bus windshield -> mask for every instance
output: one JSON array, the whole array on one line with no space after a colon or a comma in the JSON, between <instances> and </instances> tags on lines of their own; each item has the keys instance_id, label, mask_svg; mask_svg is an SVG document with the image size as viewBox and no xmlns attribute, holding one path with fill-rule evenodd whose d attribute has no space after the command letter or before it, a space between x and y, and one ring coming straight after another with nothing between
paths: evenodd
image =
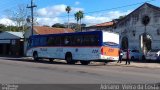
<instances>
[{"instance_id":1,"label":"bus windshield","mask_svg":"<svg viewBox=\"0 0 160 90\"><path fill-rule=\"evenodd\" d=\"M114 42L103 42L103 46L118 46L118 44Z\"/></svg>"}]
</instances>

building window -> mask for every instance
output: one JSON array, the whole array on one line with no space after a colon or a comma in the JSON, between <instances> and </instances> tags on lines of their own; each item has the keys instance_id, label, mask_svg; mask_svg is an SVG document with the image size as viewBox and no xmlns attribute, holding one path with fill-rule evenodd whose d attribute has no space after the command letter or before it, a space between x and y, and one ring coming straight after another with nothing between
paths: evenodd
<instances>
[{"instance_id":1,"label":"building window","mask_svg":"<svg viewBox=\"0 0 160 90\"><path fill-rule=\"evenodd\" d=\"M136 14L132 16L132 23L133 25L137 23L139 19L139 18L138 14Z\"/></svg>"},{"instance_id":2,"label":"building window","mask_svg":"<svg viewBox=\"0 0 160 90\"><path fill-rule=\"evenodd\" d=\"M154 13L154 22L157 23L158 23L160 15L160 13Z\"/></svg>"}]
</instances>

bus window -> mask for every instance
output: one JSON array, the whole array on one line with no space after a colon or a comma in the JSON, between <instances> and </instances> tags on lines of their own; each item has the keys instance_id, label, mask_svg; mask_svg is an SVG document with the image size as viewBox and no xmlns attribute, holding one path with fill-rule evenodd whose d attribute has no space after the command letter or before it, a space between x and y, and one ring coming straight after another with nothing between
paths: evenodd
<instances>
[{"instance_id":1,"label":"bus window","mask_svg":"<svg viewBox=\"0 0 160 90\"><path fill-rule=\"evenodd\" d=\"M69 45L70 41L69 42L69 37L65 37L64 42L65 45Z\"/></svg>"},{"instance_id":2,"label":"bus window","mask_svg":"<svg viewBox=\"0 0 160 90\"><path fill-rule=\"evenodd\" d=\"M83 40L82 42L83 39L82 36L76 36L74 40L75 41L75 45L78 46L82 45Z\"/></svg>"},{"instance_id":3,"label":"bus window","mask_svg":"<svg viewBox=\"0 0 160 90\"><path fill-rule=\"evenodd\" d=\"M84 35L83 38L83 45L86 46L97 46L99 44L99 40L98 35Z\"/></svg>"},{"instance_id":4,"label":"bus window","mask_svg":"<svg viewBox=\"0 0 160 90\"><path fill-rule=\"evenodd\" d=\"M65 46L73 45L73 36L65 36L64 38L64 42Z\"/></svg>"},{"instance_id":5,"label":"bus window","mask_svg":"<svg viewBox=\"0 0 160 90\"><path fill-rule=\"evenodd\" d=\"M56 46L60 46L61 44L61 37L57 36L56 36L54 40L55 43L53 44Z\"/></svg>"},{"instance_id":6,"label":"bus window","mask_svg":"<svg viewBox=\"0 0 160 90\"><path fill-rule=\"evenodd\" d=\"M40 44L41 46L45 46L47 42L47 38L45 37L41 38L43 37L38 38L40 39Z\"/></svg>"},{"instance_id":7,"label":"bus window","mask_svg":"<svg viewBox=\"0 0 160 90\"><path fill-rule=\"evenodd\" d=\"M99 43L99 39L98 35L92 35L91 40L92 45L97 46Z\"/></svg>"},{"instance_id":8,"label":"bus window","mask_svg":"<svg viewBox=\"0 0 160 90\"><path fill-rule=\"evenodd\" d=\"M47 45L50 46L54 46L54 38L52 37L48 37L47 40Z\"/></svg>"},{"instance_id":9,"label":"bus window","mask_svg":"<svg viewBox=\"0 0 160 90\"><path fill-rule=\"evenodd\" d=\"M40 44L40 39L38 38L34 38L33 41L33 46L39 46Z\"/></svg>"},{"instance_id":10,"label":"bus window","mask_svg":"<svg viewBox=\"0 0 160 90\"><path fill-rule=\"evenodd\" d=\"M118 44L114 42L103 42L103 46L107 46L114 47L118 47Z\"/></svg>"},{"instance_id":11,"label":"bus window","mask_svg":"<svg viewBox=\"0 0 160 90\"><path fill-rule=\"evenodd\" d=\"M33 42L32 39L29 38L28 40L27 47L28 48L32 47L33 46Z\"/></svg>"},{"instance_id":12,"label":"bus window","mask_svg":"<svg viewBox=\"0 0 160 90\"><path fill-rule=\"evenodd\" d=\"M88 35L84 35L83 38L83 45L85 46L89 46L89 39Z\"/></svg>"}]
</instances>

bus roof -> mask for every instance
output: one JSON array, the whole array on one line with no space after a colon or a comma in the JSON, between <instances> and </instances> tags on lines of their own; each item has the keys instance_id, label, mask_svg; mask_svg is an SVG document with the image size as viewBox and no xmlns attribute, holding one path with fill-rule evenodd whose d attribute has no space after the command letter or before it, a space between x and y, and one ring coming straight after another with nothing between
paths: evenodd
<instances>
[{"instance_id":1,"label":"bus roof","mask_svg":"<svg viewBox=\"0 0 160 90\"><path fill-rule=\"evenodd\" d=\"M105 32L117 34L117 33L106 31L102 31L98 30L100 31L90 31L82 32L78 32L64 33L55 34L51 34L37 35L30 36L32 37L45 36L49 36L56 35L54 36L58 35L56 36L63 35L61 36L66 35L73 35L71 34L77 35L90 34L99 34L103 32Z\"/></svg>"}]
</instances>

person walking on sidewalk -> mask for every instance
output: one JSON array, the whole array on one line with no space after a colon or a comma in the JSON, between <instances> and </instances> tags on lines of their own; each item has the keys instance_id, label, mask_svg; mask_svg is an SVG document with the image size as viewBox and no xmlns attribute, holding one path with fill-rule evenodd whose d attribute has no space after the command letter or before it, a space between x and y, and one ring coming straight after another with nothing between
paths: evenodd
<instances>
[{"instance_id":1,"label":"person walking on sidewalk","mask_svg":"<svg viewBox=\"0 0 160 90\"><path fill-rule=\"evenodd\" d=\"M129 53L129 49L127 49L126 58L126 66L128 64L129 65L130 64Z\"/></svg>"},{"instance_id":2,"label":"person walking on sidewalk","mask_svg":"<svg viewBox=\"0 0 160 90\"><path fill-rule=\"evenodd\" d=\"M123 55L123 52L121 48L119 51L119 59L117 63L121 62L119 63L121 63Z\"/></svg>"}]
</instances>

